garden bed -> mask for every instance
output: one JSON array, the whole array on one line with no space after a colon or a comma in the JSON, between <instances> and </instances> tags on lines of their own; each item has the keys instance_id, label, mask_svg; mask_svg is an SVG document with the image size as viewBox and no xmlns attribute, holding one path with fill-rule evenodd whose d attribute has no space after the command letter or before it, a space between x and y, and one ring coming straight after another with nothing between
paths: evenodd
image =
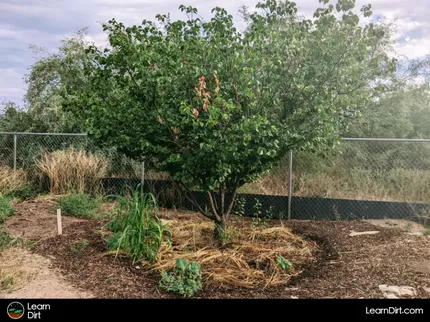
<instances>
[{"instance_id":1,"label":"garden bed","mask_svg":"<svg viewBox=\"0 0 430 322\"><path fill-rule=\"evenodd\" d=\"M203 298L379 298L384 297L378 286L382 284L413 287L416 291L415 297L430 297L424 289L430 287L430 274L428 259L430 255L430 237L421 235L410 235L400 230L376 226L364 221L285 221L281 224L278 220L257 223L250 218L241 218L234 223L238 229L248 229L248 232L291 231L293 235L288 235L285 246L290 246L296 242L299 247L290 253L289 259L294 266L294 271L279 277L281 282L268 287L258 283L247 287L210 278L211 268L202 263L203 289L194 297ZM14 229L25 233L26 228L46 227L45 223L49 221L51 229L41 229L39 236L31 233L31 239L35 241L32 251L50 259L52 266L60 271L69 283L82 291L90 291L97 298L170 298L179 296L159 290L160 271L139 263L132 264L126 259L108 254L105 240L108 233L104 227L107 221L91 219L68 222L63 231L63 236L54 236L54 210L49 219L46 213L48 208L42 200L32 204L31 213L26 216L22 211L29 208L28 204L22 203L16 205L20 218L13 216L8 220L14 220ZM178 234L179 225L190 225L196 229L201 226L202 231L207 231L195 245L188 245L190 254L196 253L194 247L201 248L203 241L214 251L215 246L210 244L211 237L209 224L197 214L190 212L178 212L162 210L159 216L165 221L170 221L172 227L172 245L179 241L173 237ZM359 232L368 231L378 231L379 233L371 235L350 236L351 231ZM161 254L165 256L164 264L171 263L167 260L173 253L168 249L162 249ZM182 240L190 240L190 236L185 233ZM20 228L20 223L25 223L26 227ZM233 241L230 249L234 249ZM38 208L46 210L39 212ZM250 263L248 257L245 262Z\"/></svg>"}]
</instances>

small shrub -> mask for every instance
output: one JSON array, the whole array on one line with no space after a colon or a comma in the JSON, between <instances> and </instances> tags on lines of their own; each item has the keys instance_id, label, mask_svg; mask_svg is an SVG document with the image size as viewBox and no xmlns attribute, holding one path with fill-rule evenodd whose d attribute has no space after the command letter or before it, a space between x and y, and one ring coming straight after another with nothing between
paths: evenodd
<instances>
[{"instance_id":1,"label":"small shrub","mask_svg":"<svg viewBox=\"0 0 430 322\"><path fill-rule=\"evenodd\" d=\"M166 226L162 224L158 217L158 208L155 199L153 195L144 193L138 189L132 192L131 196L125 197L121 197L116 215L112 221L108 224L108 228L115 234L106 241L110 250L116 250L118 254L120 249L128 252L133 263L143 259L151 261L155 261L162 242L164 237L164 233L167 232Z\"/></svg>"},{"instance_id":2,"label":"small shrub","mask_svg":"<svg viewBox=\"0 0 430 322\"><path fill-rule=\"evenodd\" d=\"M108 168L108 161L103 157L87 153L86 151L78 150L71 148L67 150L60 150L51 152L47 152L42 155L36 163L36 168L39 172L39 178L43 183L46 177L49 179L49 188L51 193L56 194L61 194L76 193L80 194L89 193L97 193L100 186L100 179L106 175Z\"/></svg>"},{"instance_id":3,"label":"small shrub","mask_svg":"<svg viewBox=\"0 0 430 322\"><path fill-rule=\"evenodd\" d=\"M34 199L36 197L41 193L40 189L38 189L35 187L29 184L26 185L7 192L5 195L6 196L16 199L15 198L22 200Z\"/></svg>"},{"instance_id":4,"label":"small shrub","mask_svg":"<svg viewBox=\"0 0 430 322\"><path fill-rule=\"evenodd\" d=\"M283 257L282 255L278 255L277 260L277 262L282 269L285 270L291 269L293 266L291 262Z\"/></svg>"},{"instance_id":5,"label":"small shrub","mask_svg":"<svg viewBox=\"0 0 430 322\"><path fill-rule=\"evenodd\" d=\"M0 223L4 222L5 221L7 217L11 216L15 211L15 208L10 204L11 200L9 197L1 196L0 196Z\"/></svg>"},{"instance_id":6,"label":"small shrub","mask_svg":"<svg viewBox=\"0 0 430 322\"><path fill-rule=\"evenodd\" d=\"M71 194L62 197L59 199L59 203L60 207L65 215L73 216L80 218L93 218L101 202L100 199L95 199L88 195L82 194Z\"/></svg>"},{"instance_id":7,"label":"small shrub","mask_svg":"<svg viewBox=\"0 0 430 322\"><path fill-rule=\"evenodd\" d=\"M193 262L189 262L185 259L179 258L176 261L176 266L174 272L162 272L161 279L159 284L161 288L169 292L177 293L183 296L188 297L193 296L197 291L201 290L202 286L200 267L200 264Z\"/></svg>"}]
</instances>

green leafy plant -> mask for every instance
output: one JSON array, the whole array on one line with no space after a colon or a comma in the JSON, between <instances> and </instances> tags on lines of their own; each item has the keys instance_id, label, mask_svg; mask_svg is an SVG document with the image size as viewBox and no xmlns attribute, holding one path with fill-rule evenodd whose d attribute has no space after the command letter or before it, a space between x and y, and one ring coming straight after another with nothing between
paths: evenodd
<instances>
[{"instance_id":1,"label":"green leafy plant","mask_svg":"<svg viewBox=\"0 0 430 322\"><path fill-rule=\"evenodd\" d=\"M263 213L262 209L262 205L260 201L257 199L255 199L254 210L254 216L252 219L252 225L256 227L258 226L267 227L269 224L269 220L272 218L273 214L273 207L271 206L267 211Z\"/></svg>"},{"instance_id":2,"label":"green leafy plant","mask_svg":"<svg viewBox=\"0 0 430 322\"><path fill-rule=\"evenodd\" d=\"M185 297L189 297L194 295L198 291L202 289L202 279L200 269L200 264L195 262L189 262L185 259L179 258L176 261L176 266L174 272L162 272L160 281L159 286L169 292L177 293Z\"/></svg>"},{"instance_id":3,"label":"green leafy plant","mask_svg":"<svg viewBox=\"0 0 430 322\"><path fill-rule=\"evenodd\" d=\"M109 222L108 227L115 234L106 241L110 250L116 250L118 254L120 249L128 252L133 263L143 259L151 261L155 261L162 242L167 232L167 226L162 224L158 217L158 209L157 204L153 195L149 193L143 193L141 188L134 189L130 196L121 196L118 208L113 220Z\"/></svg>"},{"instance_id":4,"label":"green leafy plant","mask_svg":"<svg viewBox=\"0 0 430 322\"><path fill-rule=\"evenodd\" d=\"M277 262L282 269L285 270L291 269L293 266L291 262L283 257L282 255L278 255L277 258Z\"/></svg>"},{"instance_id":5,"label":"green leafy plant","mask_svg":"<svg viewBox=\"0 0 430 322\"><path fill-rule=\"evenodd\" d=\"M85 239L81 240L76 246L72 246L71 249L72 252L77 254L80 255L82 254L89 244L89 242Z\"/></svg>"},{"instance_id":6,"label":"green leafy plant","mask_svg":"<svg viewBox=\"0 0 430 322\"><path fill-rule=\"evenodd\" d=\"M101 203L101 200L90 196L85 194L71 194L64 196L60 197L59 201L59 205L65 215L72 216L80 218L94 218L95 214Z\"/></svg>"},{"instance_id":7,"label":"green leafy plant","mask_svg":"<svg viewBox=\"0 0 430 322\"><path fill-rule=\"evenodd\" d=\"M0 194L0 223L4 222L5 221L7 217L11 216L15 211L15 209L11 204L11 198L5 196L1 196Z\"/></svg>"},{"instance_id":8,"label":"green leafy plant","mask_svg":"<svg viewBox=\"0 0 430 322\"><path fill-rule=\"evenodd\" d=\"M232 215L241 217L245 216L245 206L246 202L244 198L239 196L240 197L237 197L233 211Z\"/></svg>"}]
</instances>

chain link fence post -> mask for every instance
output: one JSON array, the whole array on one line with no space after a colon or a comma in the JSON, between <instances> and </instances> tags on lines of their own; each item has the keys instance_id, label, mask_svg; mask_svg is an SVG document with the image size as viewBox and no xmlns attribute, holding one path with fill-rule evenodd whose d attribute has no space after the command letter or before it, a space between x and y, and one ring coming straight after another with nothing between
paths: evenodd
<instances>
[{"instance_id":1,"label":"chain link fence post","mask_svg":"<svg viewBox=\"0 0 430 322\"><path fill-rule=\"evenodd\" d=\"M16 171L17 163L17 136L15 133L13 137L14 138L13 153L13 170Z\"/></svg>"},{"instance_id":2,"label":"chain link fence post","mask_svg":"<svg viewBox=\"0 0 430 322\"><path fill-rule=\"evenodd\" d=\"M292 192L292 167L293 157L293 153L291 150L289 153L289 163L288 186L288 206L287 215L289 221L291 218L291 210Z\"/></svg>"}]
</instances>

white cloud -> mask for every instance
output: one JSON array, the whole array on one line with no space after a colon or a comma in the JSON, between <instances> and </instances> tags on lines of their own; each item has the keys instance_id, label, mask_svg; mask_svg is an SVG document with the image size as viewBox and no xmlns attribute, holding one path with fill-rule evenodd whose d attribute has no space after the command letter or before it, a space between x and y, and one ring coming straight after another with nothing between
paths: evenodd
<instances>
[{"instance_id":1,"label":"white cloud","mask_svg":"<svg viewBox=\"0 0 430 322\"><path fill-rule=\"evenodd\" d=\"M100 28L100 22L106 21L114 17L127 25L140 24L143 19L153 19L157 13L170 13L173 20L184 16L178 9L179 4L190 5L198 8L204 19L210 17L210 10L214 7L218 6L226 8L235 18L238 23L238 9L243 5L253 7L259 0L215 0L210 2L195 0L78 0L0 0L0 97L8 97L20 103L25 92L25 85L22 80L27 68L33 64L34 58L28 49L28 45L32 43L46 48L51 51L58 47L61 39L84 27L89 27L89 34L87 39L99 45L107 45L107 38ZM357 9L371 2L373 12L390 20L396 20L397 30L395 38L401 41L395 45L395 50L400 54L412 58L422 57L429 53L430 49L430 0L357 0ZM318 0L302 0L296 1L301 14L311 17L316 7L320 5ZM239 29L244 25L238 24Z\"/></svg>"},{"instance_id":2,"label":"white cloud","mask_svg":"<svg viewBox=\"0 0 430 322\"><path fill-rule=\"evenodd\" d=\"M23 71L14 69L0 69L0 100L4 99L13 101L20 104L25 93L25 86L22 79L23 75Z\"/></svg>"},{"instance_id":3,"label":"white cloud","mask_svg":"<svg viewBox=\"0 0 430 322\"><path fill-rule=\"evenodd\" d=\"M411 59L423 57L429 54L430 46L430 37L426 37L428 38L414 39L410 39L407 41L403 43L401 43L395 46L395 49L398 54L401 55L405 56Z\"/></svg>"}]
</instances>

